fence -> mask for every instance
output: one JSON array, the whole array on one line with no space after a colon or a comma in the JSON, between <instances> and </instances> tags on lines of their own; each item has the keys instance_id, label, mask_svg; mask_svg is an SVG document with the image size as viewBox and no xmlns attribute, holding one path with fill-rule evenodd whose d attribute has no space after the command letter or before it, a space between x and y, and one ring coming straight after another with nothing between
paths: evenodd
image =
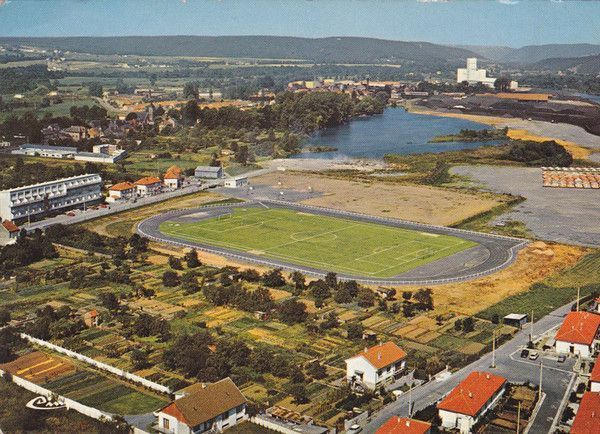
<instances>
[{"instance_id":1,"label":"fence","mask_svg":"<svg viewBox=\"0 0 600 434\"><path fill-rule=\"evenodd\" d=\"M393 278L389 279L379 278L372 279L342 274L337 275L340 280L354 280L360 283L374 285L433 285L465 281L489 275L501 270L513 262L518 251L527 244L529 240L494 234L481 233L473 231L426 224L403 220L372 216L364 214L276 200L263 200L257 203L262 205L269 204L284 208L301 209L332 215L345 216L396 225L401 225L432 230L440 232L474 236L485 238L511 241L516 244L508 248L508 257L500 264L481 271L454 277L431 279L407 279ZM260 258L247 254L238 254L226 249L173 240L163 236L156 236L152 234L152 228L145 227L158 217L154 216L141 221L136 229L139 234L151 240L186 248L191 248L201 251L228 257L240 261L270 267L282 268L288 271L298 271L313 277L324 278L327 272L300 266L296 266L285 262ZM158 216L162 219L166 216L184 215L187 210L194 209L230 207L241 207L249 205L253 202L235 204L215 204L202 207L172 210Z\"/></svg>"},{"instance_id":2,"label":"fence","mask_svg":"<svg viewBox=\"0 0 600 434\"><path fill-rule=\"evenodd\" d=\"M107 364L102 362L97 361L89 357L56 345L46 341L33 337L21 332L20 337L30 342L39 345L81 361L97 368L111 373L123 378L139 384L145 387L161 393L171 394L172 390L168 387L151 381L139 376Z\"/></svg>"},{"instance_id":3,"label":"fence","mask_svg":"<svg viewBox=\"0 0 600 434\"><path fill-rule=\"evenodd\" d=\"M13 383L29 391L49 398L52 396L57 397L59 401L64 403L67 409L73 410L92 418L102 421L112 421L112 415L91 407L86 406L76 401L56 394L49 390L43 387L22 378L0 370L0 374L4 377L9 377Z\"/></svg>"}]
</instances>

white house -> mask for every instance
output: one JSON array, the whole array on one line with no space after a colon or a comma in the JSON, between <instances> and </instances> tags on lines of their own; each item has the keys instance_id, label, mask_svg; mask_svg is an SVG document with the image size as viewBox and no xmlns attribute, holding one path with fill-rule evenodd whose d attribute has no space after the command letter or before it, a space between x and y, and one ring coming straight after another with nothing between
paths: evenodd
<instances>
[{"instance_id":1,"label":"white house","mask_svg":"<svg viewBox=\"0 0 600 434\"><path fill-rule=\"evenodd\" d=\"M158 422L155 428L160 432L178 434L197 434L209 431L213 432L222 431L246 418L246 408L247 400L230 378L226 378L212 384L198 383L181 390L175 394L175 400L157 412Z\"/></svg>"},{"instance_id":2,"label":"white house","mask_svg":"<svg viewBox=\"0 0 600 434\"><path fill-rule=\"evenodd\" d=\"M108 196L106 200L108 202L114 202L131 200L136 194L136 186L129 182L122 182L111 186L108 190Z\"/></svg>"},{"instance_id":3,"label":"white house","mask_svg":"<svg viewBox=\"0 0 600 434\"><path fill-rule=\"evenodd\" d=\"M246 177L240 177L236 178L230 178L225 180L223 185L227 188L239 188L248 185L248 178Z\"/></svg>"},{"instance_id":4,"label":"white house","mask_svg":"<svg viewBox=\"0 0 600 434\"><path fill-rule=\"evenodd\" d=\"M556 345L556 350L558 353L578 355L584 357L592 357L594 352L600 347L600 341L598 333L600 328L600 315L595 313L580 311L570 312L565 318L555 337Z\"/></svg>"},{"instance_id":5,"label":"white house","mask_svg":"<svg viewBox=\"0 0 600 434\"><path fill-rule=\"evenodd\" d=\"M171 166L166 172L164 176L164 183L166 187L173 189L178 189L182 187L184 178L183 177L182 171L179 167L175 166Z\"/></svg>"},{"instance_id":6,"label":"white house","mask_svg":"<svg viewBox=\"0 0 600 434\"><path fill-rule=\"evenodd\" d=\"M154 195L160 193L162 190L162 183L159 177L145 177L135 182L136 189L138 196L142 197Z\"/></svg>"},{"instance_id":7,"label":"white house","mask_svg":"<svg viewBox=\"0 0 600 434\"><path fill-rule=\"evenodd\" d=\"M16 242L20 232L19 228L10 220L5 220L0 222L0 246L17 243Z\"/></svg>"},{"instance_id":8,"label":"white house","mask_svg":"<svg viewBox=\"0 0 600 434\"><path fill-rule=\"evenodd\" d=\"M393 342L389 341L383 344L379 344L363 351L353 357L346 360L346 378L348 383L353 387L362 387L366 389L373 390L377 389L379 386L393 382L405 370L407 354Z\"/></svg>"},{"instance_id":9,"label":"white house","mask_svg":"<svg viewBox=\"0 0 600 434\"><path fill-rule=\"evenodd\" d=\"M460 383L441 401L437 404L438 414L441 420L441 426L447 429L457 429L462 434L466 434L471 432L472 428L479 420L484 415L492 408L493 408L504 393L506 389L507 381L505 378L484 372L473 372Z\"/></svg>"}]
</instances>

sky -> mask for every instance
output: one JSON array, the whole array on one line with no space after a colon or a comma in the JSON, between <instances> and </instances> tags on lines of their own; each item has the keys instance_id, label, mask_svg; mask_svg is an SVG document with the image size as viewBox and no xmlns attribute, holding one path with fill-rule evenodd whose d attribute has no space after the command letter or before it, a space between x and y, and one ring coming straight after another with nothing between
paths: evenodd
<instances>
[{"instance_id":1,"label":"sky","mask_svg":"<svg viewBox=\"0 0 600 434\"><path fill-rule=\"evenodd\" d=\"M554 0L0 0L0 36L105 36L128 35L270 35L313 37L338 36L360 36L409 41L425 41L444 44L499 45L516 47L552 43L600 43L600 1Z\"/></svg>"}]
</instances>

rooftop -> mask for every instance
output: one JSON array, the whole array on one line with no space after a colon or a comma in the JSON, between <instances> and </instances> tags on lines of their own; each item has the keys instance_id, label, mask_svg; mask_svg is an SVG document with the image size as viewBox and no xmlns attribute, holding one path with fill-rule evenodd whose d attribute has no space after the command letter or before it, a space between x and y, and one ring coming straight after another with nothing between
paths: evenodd
<instances>
[{"instance_id":1,"label":"rooftop","mask_svg":"<svg viewBox=\"0 0 600 434\"><path fill-rule=\"evenodd\" d=\"M484 405L503 387L507 380L505 378L484 372L476 372L471 373L460 383L437 405L438 409L468 415L474 417L479 414Z\"/></svg>"},{"instance_id":2,"label":"rooftop","mask_svg":"<svg viewBox=\"0 0 600 434\"><path fill-rule=\"evenodd\" d=\"M150 185L158 183L161 183L161 180L159 178L155 177L144 177L135 182L135 185Z\"/></svg>"},{"instance_id":3,"label":"rooftop","mask_svg":"<svg viewBox=\"0 0 600 434\"><path fill-rule=\"evenodd\" d=\"M213 172L217 172L222 169L220 166L197 166L195 170L200 171Z\"/></svg>"},{"instance_id":4,"label":"rooftop","mask_svg":"<svg viewBox=\"0 0 600 434\"><path fill-rule=\"evenodd\" d=\"M421 421L414 419L405 418L397 416L393 416L383 425L376 431L376 434L426 434L431 428L431 424L426 422Z\"/></svg>"},{"instance_id":5,"label":"rooftop","mask_svg":"<svg viewBox=\"0 0 600 434\"><path fill-rule=\"evenodd\" d=\"M594 434L600 432L600 392L585 392L582 399L572 426L570 432L572 434Z\"/></svg>"},{"instance_id":6,"label":"rooftop","mask_svg":"<svg viewBox=\"0 0 600 434\"><path fill-rule=\"evenodd\" d=\"M371 347L356 355L352 358L360 357L364 357L371 365L377 369L380 369L395 363L407 357L407 353L390 340L388 342Z\"/></svg>"},{"instance_id":7,"label":"rooftop","mask_svg":"<svg viewBox=\"0 0 600 434\"><path fill-rule=\"evenodd\" d=\"M593 382L600 382L600 356L598 356L595 361L594 367L591 372L591 375L590 380Z\"/></svg>"},{"instance_id":8,"label":"rooftop","mask_svg":"<svg viewBox=\"0 0 600 434\"><path fill-rule=\"evenodd\" d=\"M570 312L566 317L556 335L555 339L558 341L562 341L580 344L591 345L595 338L600 327L600 315L587 312L577 311L579 312Z\"/></svg>"},{"instance_id":9,"label":"rooftop","mask_svg":"<svg viewBox=\"0 0 600 434\"><path fill-rule=\"evenodd\" d=\"M132 189L135 187L134 184L133 184L129 182L122 182L114 185L109 188L109 191L120 191Z\"/></svg>"},{"instance_id":10,"label":"rooftop","mask_svg":"<svg viewBox=\"0 0 600 434\"><path fill-rule=\"evenodd\" d=\"M4 220L3 222L2 220L2 225L7 231L12 232L19 232L19 229L12 221L8 220Z\"/></svg>"},{"instance_id":11,"label":"rooftop","mask_svg":"<svg viewBox=\"0 0 600 434\"><path fill-rule=\"evenodd\" d=\"M210 420L227 411L246 403L246 399L229 377L215 383L186 388L189 394L181 398L174 401L170 404L162 409L161 411L174 417L188 426L193 427Z\"/></svg>"}]
</instances>

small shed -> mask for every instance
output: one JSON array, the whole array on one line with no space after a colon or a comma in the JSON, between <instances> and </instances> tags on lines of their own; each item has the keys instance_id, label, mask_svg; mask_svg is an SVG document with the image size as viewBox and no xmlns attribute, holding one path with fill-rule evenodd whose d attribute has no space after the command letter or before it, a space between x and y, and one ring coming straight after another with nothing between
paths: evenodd
<instances>
[{"instance_id":1,"label":"small shed","mask_svg":"<svg viewBox=\"0 0 600 434\"><path fill-rule=\"evenodd\" d=\"M237 178L232 178L225 180L224 185L227 188L239 188L248 185L248 178L246 177L239 177Z\"/></svg>"},{"instance_id":2,"label":"small shed","mask_svg":"<svg viewBox=\"0 0 600 434\"><path fill-rule=\"evenodd\" d=\"M526 314L520 314L513 313L506 315L503 319L504 324L515 327L522 328L528 321L528 315Z\"/></svg>"}]
</instances>

